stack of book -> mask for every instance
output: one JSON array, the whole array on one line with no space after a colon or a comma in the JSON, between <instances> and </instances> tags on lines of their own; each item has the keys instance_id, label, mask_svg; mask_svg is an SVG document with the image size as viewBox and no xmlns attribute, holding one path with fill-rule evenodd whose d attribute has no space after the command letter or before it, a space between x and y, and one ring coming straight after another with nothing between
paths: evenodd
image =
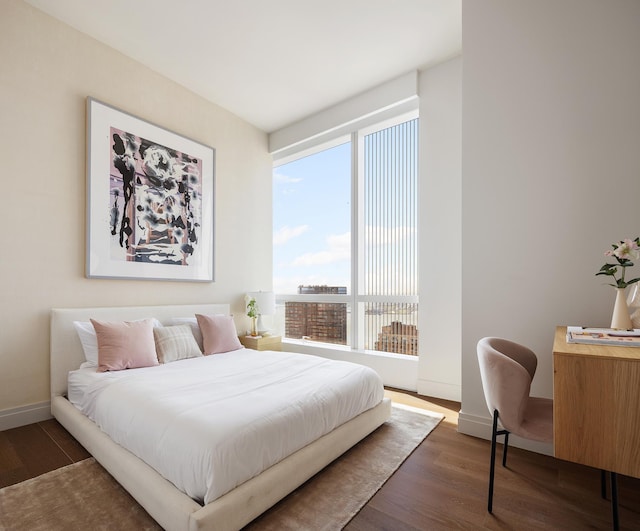
<instances>
[{"instance_id":1,"label":"stack of book","mask_svg":"<svg viewBox=\"0 0 640 531\"><path fill-rule=\"evenodd\" d=\"M602 328L594 328L571 326L567 326L567 343L577 343L618 346L631 347L640 347L640 329L622 330Z\"/></svg>"}]
</instances>

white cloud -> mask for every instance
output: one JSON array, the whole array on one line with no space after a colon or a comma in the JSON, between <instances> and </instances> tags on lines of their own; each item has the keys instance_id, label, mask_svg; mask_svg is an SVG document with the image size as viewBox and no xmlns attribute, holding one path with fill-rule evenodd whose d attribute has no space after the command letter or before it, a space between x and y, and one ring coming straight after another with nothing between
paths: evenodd
<instances>
[{"instance_id":1,"label":"white cloud","mask_svg":"<svg viewBox=\"0 0 640 531\"><path fill-rule=\"evenodd\" d=\"M350 259L350 232L338 235L329 235L327 238L328 249L313 253L306 253L298 257L292 262L292 266L310 266L321 265L343 261Z\"/></svg>"},{"instance_id":2,"label":"white cloud","mask_svg":"<svg viewBox=\"0 0 640 531\"><path fill-rule=\"evenodd\" d=\"M297 237L303 234L309 230L309 225L301 225L296 227L290 228L292 227L285 226L277 230L273 235L273 245L281 245L287 242L292 239Z\"/></svg>"},{"instance_id":3,"label":"white cloud","mask_svg":"<svg viewBox=\"0 0 640 531\"><path fill-rule=\"evenodd\" d=\"M273 178L274 182L280 184L288 184L297 183L302 181L302 178L297 178L291 177L281 173L276 172L275 174L274 172Z\"/></svg>"}]
</instances>

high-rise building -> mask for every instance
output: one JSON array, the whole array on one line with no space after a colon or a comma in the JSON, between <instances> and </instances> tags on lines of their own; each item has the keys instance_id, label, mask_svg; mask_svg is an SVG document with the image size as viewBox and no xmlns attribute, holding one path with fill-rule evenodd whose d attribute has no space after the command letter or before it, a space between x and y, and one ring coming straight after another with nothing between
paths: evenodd
<instances>
[{"instance_id":1,"label":"high-rise building","mask_svg":"<svg viewBox=\"0 0 640 531\"><path fill-rule=\"evenodd\" d=\"M378 334L378 339L375 343L375 350L418 356L418 331L416 325L408 325L398 321L393 321L390 325L382 327L382 332Z\"/></svg>"},{"instance_id":2,"label":"high-rise building","mask_svg":"<svg viewBox=\"0 0 640 531\"><path fill-rule=\"evenodd\" d=\"M286 337L296 339L306 338L315 341L339 344L347 344L347 304L341 303L293 302L288 300L285 304L285 323ZM346 294L346 287L326 286L299 286L298 294Z\"/></svg>"}]
</instances>

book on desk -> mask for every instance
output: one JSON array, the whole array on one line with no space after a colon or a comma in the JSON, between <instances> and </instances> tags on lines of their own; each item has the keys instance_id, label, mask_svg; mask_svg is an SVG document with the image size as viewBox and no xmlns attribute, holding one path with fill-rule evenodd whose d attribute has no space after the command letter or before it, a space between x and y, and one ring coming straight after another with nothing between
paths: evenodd
<instances>
[{"instance_id":1,"label":"book on desk","mask_svg":"<svg viewBox=\"0 0 640 531\"><path fill-rule=\"evenodd\" d=\"M568 326L566 339L567 343L575 343L601 345L619 346L628 347L640 347L640 329L624 330L619 330L608 328L596 328L573 326Z\"/></svg>"}]
</instances>

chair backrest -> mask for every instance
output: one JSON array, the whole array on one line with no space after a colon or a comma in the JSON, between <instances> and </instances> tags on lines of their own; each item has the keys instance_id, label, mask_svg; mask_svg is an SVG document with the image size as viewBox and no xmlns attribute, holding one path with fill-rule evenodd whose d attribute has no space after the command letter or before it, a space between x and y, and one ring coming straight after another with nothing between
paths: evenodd
<instances>
[{"instance_id":1,"label":"chair backrest","mask_svg":"<svg viewBox=\"0 0 640 531\"><path fill-rule=\"evenodd\" d=\"M524 412L529 398L531 382L535 374L537 366L537 359L533 351L522 345L505 339L493 337L487 337L478 341L477 352L485 399L491 414L498 409L500 421L503 427L509 431L518 432L518 427L522 424Z\"/></svg>"}]
</instances>

